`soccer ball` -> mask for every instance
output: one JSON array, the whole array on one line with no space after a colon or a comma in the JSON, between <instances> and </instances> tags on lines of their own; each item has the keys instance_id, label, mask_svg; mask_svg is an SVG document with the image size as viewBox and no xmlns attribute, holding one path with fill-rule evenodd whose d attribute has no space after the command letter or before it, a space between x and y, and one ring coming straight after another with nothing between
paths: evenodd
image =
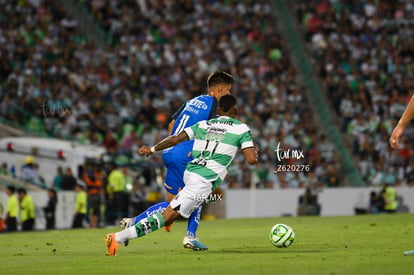
<instances>
[{"instance_id":1,"label":"soccer ball","mask_svg":"<svg viewBox=\"0 0 414 275\"><path fill-rule=\"evenodd\" d=\"M269 234L269 237L272 244L277 247L280 248L288 247L293 243L295 236L293 229L289 226L284 224L277 224L272 227L272 228Z\"/></svg>"}]
</instances>

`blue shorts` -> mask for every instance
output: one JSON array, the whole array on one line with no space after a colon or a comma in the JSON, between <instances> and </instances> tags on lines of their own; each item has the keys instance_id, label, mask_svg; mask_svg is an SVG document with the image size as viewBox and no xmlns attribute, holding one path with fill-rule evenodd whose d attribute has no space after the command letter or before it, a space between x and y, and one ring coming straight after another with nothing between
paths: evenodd
<instances>
[{"instance_id":1,"label":"blue shorts","mask_svg":"<svg viewBox=\"0 0 414 275\"><path fill-rule=\"evenodd\" d=\"M166 176L163 185L167 192L176 195L184 186L183 176L187 165L193 158L191 154L192 146L187 145L185 146L176 146L168 150L164 150L162 154L162 159L164 164L167 169Z\"/></svg>"}]
</instances>

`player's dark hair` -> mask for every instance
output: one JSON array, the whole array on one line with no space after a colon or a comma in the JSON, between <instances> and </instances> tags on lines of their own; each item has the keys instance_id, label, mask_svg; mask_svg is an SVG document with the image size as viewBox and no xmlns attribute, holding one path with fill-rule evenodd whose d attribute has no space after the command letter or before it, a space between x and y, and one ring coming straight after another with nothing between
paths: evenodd
<instances>
[{"instance_id":1,"label":"player's dark hair","mask_svg":"<svg viewBox=\"0 0 414 275\"><path fill-rule=\"evenodd\" d=\"M8 187L7 185L7 189L12 193L15 193L16 189L14 186L10 185Z\"/></svg>"},{"instance_id":2,"label":"player's dark hair","mask_svg":"<svg viewBox=\"0 0 414 275\"><path fill-rule=\"evenodd\" d=\"M211 73L207 79L207 86L210 87L217 85L229 85L233 84L234 80L232 75L223 71L216 71L212 73Z\"/></svg>"},{"instance_id":3,"label":"player's dark hair","mask_svg":"<svg viewBox=\"0 0 414 275\"><path fill-rule=\"evenodd\" d=\"M18 194L24 193L22 194L27 194L27 193L26 189L22 188L18 188L17 191Z\"/></svg>"},{"instance_id":4,"label":"player's dark hair","mask_svg":"<svg viewBox=\"0 0 414 275\"><path fill-rule=\"evenodd\" d=\"M229 111L236 106L237 102L236 98L233 95L229 94L225 94L227 95L223 95L219 100L219 106L224 112L228 112Z\"/></svg>"}]
</instances>

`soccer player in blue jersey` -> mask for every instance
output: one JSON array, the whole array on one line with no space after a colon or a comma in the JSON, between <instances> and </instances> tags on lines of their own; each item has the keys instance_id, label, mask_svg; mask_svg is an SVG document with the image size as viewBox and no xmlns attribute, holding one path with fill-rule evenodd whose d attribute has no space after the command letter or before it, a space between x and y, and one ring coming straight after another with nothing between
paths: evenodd
<instances>
[{"instance_id":1,"label":"soccer player in blue jersey","mask_svg":"<svg viewBox=\"0 0 414 275\"><path fill-rule=\"evenodd\" d=\"M224 94L229 94L234 80L230 74L222 71L216 71L209 75L207 80L208 94L198 96L188 101L180 107L173 116L168 128L169 135L176 135L184 129L193 125L200 121L210 119L217 116L218 101ZM163 151L162 156L163 162L167 170L164 182L164 186L167 192L167 201L156 204L134 218L125 218L120 221L121 228L126 228L134 225L142 219L164 211L175 196L184 186L183 176L187 164L193 159L191 153L194 141L187 141ZM183 247L195 250L207 250L207 247L199 241L196 236L196 232L199 224L202 206L200 206L197 210L193 212L189 218L186 236L184 238L183 243ZM171 229L171 225L164 227L168 233Z\"/></svg>"}]
</instances>

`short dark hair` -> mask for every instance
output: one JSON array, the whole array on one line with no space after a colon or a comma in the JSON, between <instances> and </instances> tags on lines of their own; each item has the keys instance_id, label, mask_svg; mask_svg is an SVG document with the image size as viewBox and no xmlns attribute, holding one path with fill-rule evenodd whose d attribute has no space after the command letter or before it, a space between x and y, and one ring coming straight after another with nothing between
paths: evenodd
<instances>
[{"instance_id":1,"label":"short dark hair","mask_svg":"<svg viewBox=\"0 0 414 275\"><path fill-rule=\"evenodd\" d=\"M11 193L15 193L16 189L14 186L10 185L8 185L7 188Z\"/></svg>"},{"instance_id":2,"label":"short dark hair","mask_svg":"<svg viewBox=\"0 0 414 275\"><path fill-rule=\"evenodd\" d=\"M17 191L18 194L24 193L22 194L27 194L27 193L26 189L22 188L18 188Z\"/></svg>"},{"instance_id":3,"label":"short dark hair","mask_svg":"<svg viewBox=\"0 0 414 275\"><path fill-rule=\"evenodd\" d=\"M223 95L219 100L219 106L224 112L228 112L229 111L237 105L237 101L235 97L234 96L230 94L225 94L227 95Z\"/></svg>"},{"instance_id":4,"label":"short dark hair","mask_svg":"<svg viewBox=\"0 0 414 275\"><path fill-rule=\"evenodd\" d=\"M215 71L208 76L207 81L207 86L209 87L217 85L229 85L233 84L234 80L232 75L223 71Z\"/></svg>"}]
</instances>

